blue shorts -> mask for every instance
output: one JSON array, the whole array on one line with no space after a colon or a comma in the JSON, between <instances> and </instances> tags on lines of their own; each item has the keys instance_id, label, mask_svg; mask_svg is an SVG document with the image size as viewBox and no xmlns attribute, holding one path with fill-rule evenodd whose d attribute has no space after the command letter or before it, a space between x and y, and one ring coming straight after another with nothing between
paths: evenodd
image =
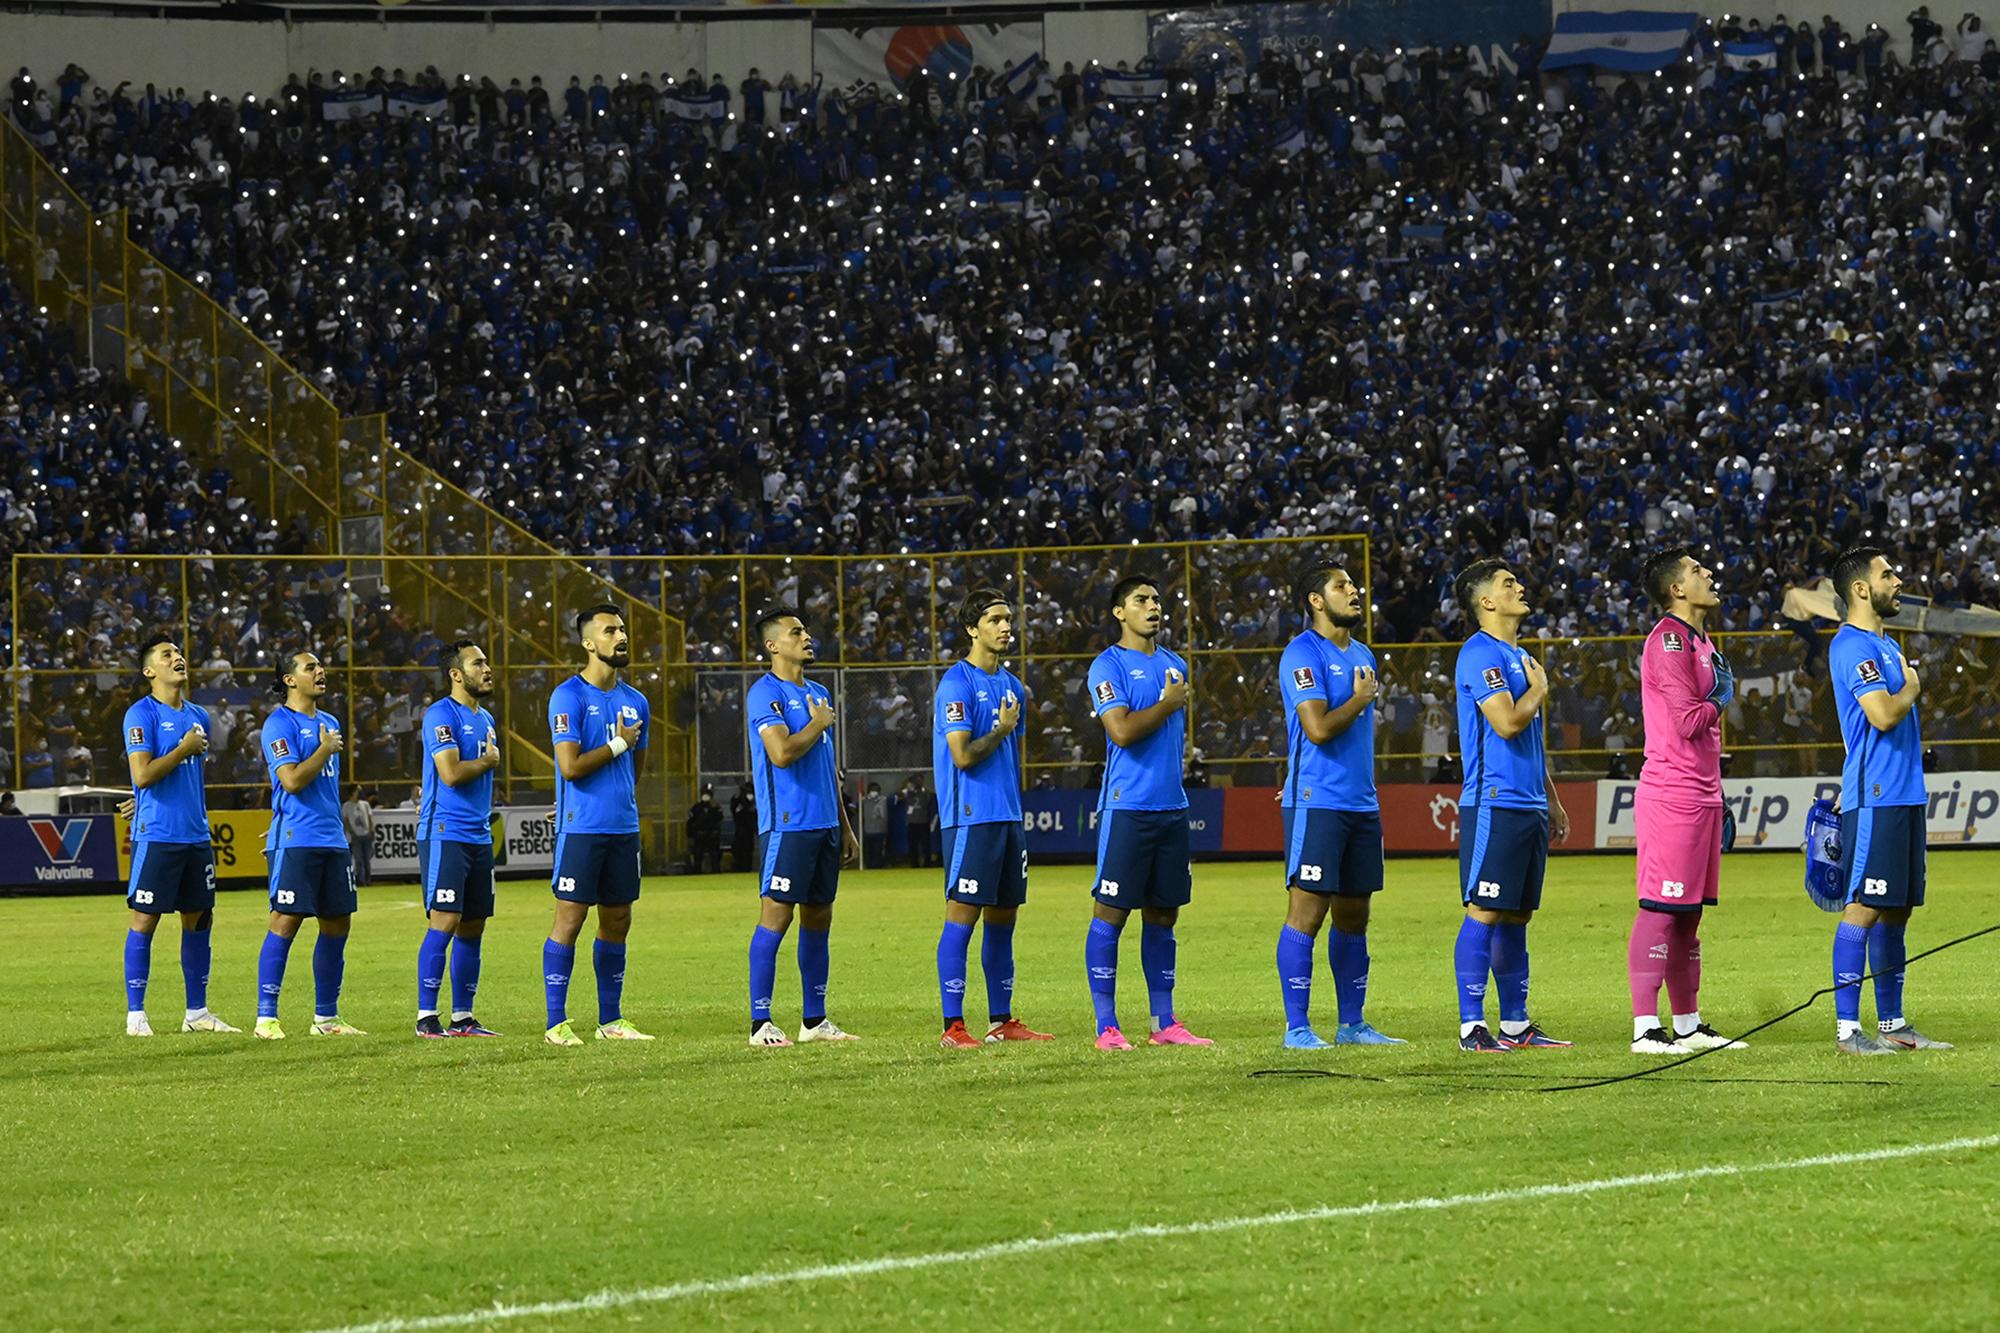
<instances>
[{"instance_id":1,"label":"blue shorts","mask_svg":"<svg viewBox=\"0 0 2000 1333\"><path fill-rule=\"evenodd\" d=\"M429 839L419 841L418 847L426 912L441 911L460 914L467 918L491 918L495 908L494 865L491 843Z\"/></svg>"},{"instance_id":2,"label":"blue shorts","mask_svg":"<svg viewBox=\"0 0 2000 1333\"><path fill-rule=\"evenodd\" d=\"M1290 807L1283 810L1286 846L1286 885L1319 895L1366 896L1381 891L1384 885L1383 831L1379 812Z\"/></svg>"},{"instance_id":3,"label":"blue shorts","mask_svg":"<svg viewBox=\"0 0 2000 1333\"><path fill-rule=\"evenodd\" d=\"M1847 902L1875 909L1915 908L1924 905L1926 885L1926 806L1876 806L1841 812L1840 821Z\"/></svg>"},{"instance_id":4,"label":"blue shorts","mask_svg":"<svg viewBox=\"0 0 2000 1333\"><path fill-rule=\"evenodd\" d=\"M558 899L589 905L629 905L641 895L640 842L639 833L566 833L558 834L551 888Z\"/></svg>"},{"instance_id":5,"label":"blue shorts","mask_svg":"<svg viewBox=\"0 0 2000 1333\"><path fill-rule=\"evenodd\" d=\"M836 899L842 856L842 836L839 827L816 829L776 831L759 835L760 895L776 901L795 904L832 904Z\"/></svg>"},{"instance_id":6,"label":"blue shorts","mask_svg":"<svg viewBox=\"0 0 2000 1333\"><path fill-rule=\"evenodd\" d=\"M1106 811L1099 813L1099 846L1093 897L1105 906L1122 909L1153 908L1178 908L1192 900L1187 809L1152 811Z\"/></svg>"},{"instance_id":7,"label":"blue shorts","mask_svg":"<svg viewBox=\"0 0 2000 1333\"><path fill-rule=\"evenodd\" d=\"M128 906L138 912L161 915L177 912L208 912L214 907L215 875L211 843L170 843L141 841L133 843L130 879L128 885Z\"/></svg>"},{"instance_id":8,"label":"blue shorts","mask_svg":"<svg viewBox=\"0 0 2000 1333\"><path fill-rule=\"evenodd\" d=\"M308 848L268 850L270 909L285 915L331 917L350 915L359 908L350 853L346 849Z\"/></svg>"},{"instance_id":9,"label":"blue shorts","mask_svg":"<svg viewBox=\"0 0 2000 1333\"><path fill-rule=\"evenodd\" d=\"M1461 808L1459 852L1462 898L1466 905L1494 911L1531 912L1540 907L1547 856L1549 821L1546 810L1480 806Z\"/></svg>"},{"instance_id":10,"label":"blue shorts","mask_svg":"<svg viewBox=\"0 0 2000 1333\"><path fill-rule=\"evenodd\" d=\"M950 901L988 907L1012 908L1024 904L1027 896L1027 850L1023 825L1016 819L944 827L942 831L946 897Z\"/></svg>"}]
</instances>

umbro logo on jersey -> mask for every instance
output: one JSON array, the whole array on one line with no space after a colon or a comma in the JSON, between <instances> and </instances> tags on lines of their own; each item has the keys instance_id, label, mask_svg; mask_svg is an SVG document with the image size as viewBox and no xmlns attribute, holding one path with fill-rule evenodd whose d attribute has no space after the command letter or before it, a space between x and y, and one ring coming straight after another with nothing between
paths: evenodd
<instances>
[{"instance_id":1,"label":"umbro logo on jersey","mask_svg":"<svg viewBox=\"0 0 2000 1333\"><path fill-rule=\"evenodd\" d=\"M1144 669L1132 669L1129 674L1133 679L1143 679L1145 674Z\"/></svg>"},{"instance_id":2,"label":"umbro logo on jersey","mask_svg":"<svg viewBox=\"0 0 2000 1333\"><path fill-rule=\"evenodd\" d=\"M1294 683L1296 688L1303 689L1311 689L1315 687L1315 677L1310 667L1301 667L1294 670Z\"/></svg>"},{"instance_id":3,"label":"umbro logo on jersey","mask_svg":"<svg viewBox=\"0 0 2000 1333\"><path fill-rule=\"evenodd\" d=\"M1497 689L1503 687L1505 683L1505 677L1501 668L1494 667L1484 669L1482 677L1487 689Z\"/></svg>"},{"instance_id":4,"label":"umbro logo on jersey","mask_svg":"<svg viewBox=\"0 0 2000 1333\"><path fill-rule=\"evenodd\" d=\"M1668 631L1663 636L1662 642L1663 650L1667 652L1679 652L1684 651L1685 641L1678 632Z\"/></svg>"},{"instance_id":5,"label":"umbro logo on jersey","mask_svg":"<svg viewBox=\"0 0 2000 1333\"><path fill-rule=\"evenodd\" d=\"M1878 665L1873 659L1861 661L1857 667L1857 674L1861 683L1866 684L1882 683L1882 676Z\"/></svg>"},{"instance_id":6,"label":"umbro logo on jersey","mask_svg":"<svg viewBox=\"0 0 2000 1333\"><path fill-rule=\"evenodd\" d=\"M949 723L965 722L966 718L966 710L963 701L947 701L945 711L945 720Z\"/></svg>"}]
</instances>

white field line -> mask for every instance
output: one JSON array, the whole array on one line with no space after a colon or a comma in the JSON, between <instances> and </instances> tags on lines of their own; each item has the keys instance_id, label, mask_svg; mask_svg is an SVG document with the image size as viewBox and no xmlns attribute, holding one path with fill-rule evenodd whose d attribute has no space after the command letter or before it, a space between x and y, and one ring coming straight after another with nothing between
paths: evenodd
<instances>
[{"instance_id":1,"label":"white field line","mask_svg":"<svg viewBox=\"0 0 2000 1333\"><path fill-rule=\"evenodd\" d=\"M692 1280L658 1286L602 1291L581 1297L522 1304L500 1304L458 1313L392 1318L325 1331L321 1333L403 1333L480 1326L511 1320L595 1312L824 1281L852 1279L1133 1240L1215 1234L1312 1222L1373 1217L1596 1194L1715 1178L1730 1178L1906 1159L2000 1146L2000 1133L1934 1142L1748 1164L1720 1164L1568 1182L1542 1184L1470 1193L1308 1208L1190 1222L1151 1224L1004 1240L970 1248L746 1273L729 1277Z\"/></svg>"}]
</instances>

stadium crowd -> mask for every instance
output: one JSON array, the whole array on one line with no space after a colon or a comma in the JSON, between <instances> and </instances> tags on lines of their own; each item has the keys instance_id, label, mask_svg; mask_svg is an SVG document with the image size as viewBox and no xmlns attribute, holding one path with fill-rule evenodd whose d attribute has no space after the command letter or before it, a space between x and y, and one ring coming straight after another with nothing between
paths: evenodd
<instances>
[{"instance_id":1,"label":"stadium crowd","mask_svg":"<svg viewBox=\"0 0 2000 1333\"><path fill-rule=\"evenodd\" d=\"M667 97L710 87L698 73L545 89L398 71L296 80L270 98L101 85L73 66L52 90L15 80L14 115L96 209L128 208L131 235L247 321L352 412L387 411L401 444L553 545L585 554L920 551L1357 531L1371 535L1378 641L1446 639L1449 574L1473 551L1503 551L1525 570L1544 637L1631 631L1641 614L1637 553L1671 537L1715 549L1732 630L1772 626L1782 586L1819 577L1836 547L1887 531L1911 578L1946 603L2000 600L2000 500L1975 480L2000 461L2000 390L1990 358L2000 243L2000 50L1978 32L1913 29L1913 48L1826 24L1783 29L1776 72L1733 70L1719 44L1739 33L1704 25L1693 58L1659 75L1611 82L1538 70L1532 43L1506 68L1457 50L1267 53L1256 65L1163 69L1167 94L1144 102L1109 97L1100 71L1045 71L1018 93L984 70L962 86L886 90L745 81L723 123L667 115ZM55 550L283 549L283 538L161 447L132 403L81 412L94 452L7 500L8 537ZM848 594L850 661L930 656L928 584L884 579ZM663 595L689 614L691 649L734 656L734 569L677 565ZM1280 644L1282 570L1234 570L1208 646ZM1052 646L1091 636L1104 557L1082 557L1028 613L1029 638ZM1385 681L1385 725L1428 754L1436 697L1412 661L1407 681ZM438 116L327 116L327 93L359 87L444 99ZM1216 706L1197 740L1227 754L1270 729L1260 692ZM117 467L147 469L150 501L140 532L87 503L91 484L126 492ZM1594 736L1635 708L1609 680L1568 726ZM52 443L45 414L31 444L8 445L13 495ZM258 624L257 609L214 590L218 643ZM807 571L789 589L810 610L837 597ZM66 640L99 631L65 605Z\"/></svg>"}]
</instances>

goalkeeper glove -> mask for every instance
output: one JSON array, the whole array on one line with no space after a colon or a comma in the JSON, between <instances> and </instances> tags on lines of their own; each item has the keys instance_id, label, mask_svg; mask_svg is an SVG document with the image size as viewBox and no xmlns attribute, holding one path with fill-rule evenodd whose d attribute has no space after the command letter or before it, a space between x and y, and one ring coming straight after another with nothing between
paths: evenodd
<instances>
[{"instance_id":1,"label":"goalkeeper glove","mask_svg":"<svg viewBox=\"0 0 2000 1333\"><path fill-rule=\"evenodd\" d=\"M1714 674L1714 682L1706 696L1707 701L1715 705L1719 711L1727 707L1735 695L1735 679L1732 671L1723 655L1718 651L1713 654L1711 661Z\"/></svg>"}]
</instances>

